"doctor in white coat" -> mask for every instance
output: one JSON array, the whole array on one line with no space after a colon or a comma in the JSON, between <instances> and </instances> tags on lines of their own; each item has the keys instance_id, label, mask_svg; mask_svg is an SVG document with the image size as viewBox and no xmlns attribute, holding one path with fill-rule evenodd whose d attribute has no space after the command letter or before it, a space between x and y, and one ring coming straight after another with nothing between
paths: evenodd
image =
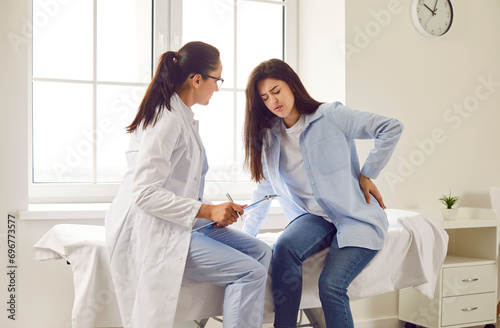
<instances>
[{"instance_id":1,"label":"doctor in white coat","mask_svg":"<svg viewBox=\"0 0 500 328\"><path fill-rule=\"evenodd\" d=\"M215 205L203 202L204 177L208 168L203 145L198 132L198 124L190 107L195 104L205 105L223 81L221 77L222 66L219 57L219 51L212 46L201 42L189 42L177 52L169 51L162 55L154 77L139 108L136 118L127 129L131 136L129 149L126 154L128 167L119 192L106 215L106 240L112 274L123 325L127 328L165 328L173 326L183 275L202 281L208 281L226 287L223 308L224 328L261 327L267 274L272 250L264 243L235 229L227 227L236 221L243 212L242 206L231 202ZM192 232L192 228L204 225L211 220L214 226Z\"/></svg>"}]
</instances>

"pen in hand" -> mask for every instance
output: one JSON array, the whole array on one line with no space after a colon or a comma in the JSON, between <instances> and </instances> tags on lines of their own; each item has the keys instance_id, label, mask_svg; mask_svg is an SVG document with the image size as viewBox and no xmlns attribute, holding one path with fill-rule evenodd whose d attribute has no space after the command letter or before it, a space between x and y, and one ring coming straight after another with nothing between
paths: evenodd
<instances>
[{"instance_id":1,"label":"pen in hand","mask_svg":"<svg viewBox=\"0 0 500 328\"><path fill-rule=\"evenodd\" d=\"M234 203L233 199L232 198L228 192L226 195L229 201L233 203ZM242 222L244 221L243 217L238 213L240 212L234 211L237 213L238 217Z\"/></svg>"},{"instance_id":2,"label":"pen in hand","mask_svg":"<svg viewBox=\"0 0 500 328\"><path fill-rule=\"evenodd\" d=\"M213 222L209 223L194 229L191 231L194 232L205 228L209 228L217 225L217 223L216 222ZM230 202L234 203L234 202L228 192L226 195ZM235 211L237 214L239 218L243 222L244 220L239 213L240 212Z\"/></svg>"}]
</instances>

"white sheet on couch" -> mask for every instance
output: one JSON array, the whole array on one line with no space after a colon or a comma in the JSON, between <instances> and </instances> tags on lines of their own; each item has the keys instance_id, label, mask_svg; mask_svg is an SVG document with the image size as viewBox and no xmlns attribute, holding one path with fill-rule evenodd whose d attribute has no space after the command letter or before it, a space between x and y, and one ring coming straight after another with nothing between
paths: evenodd
<instances>
[{"instance_id":1,"label":"white sheet on couch","mask_svg":"<svg viewBox=\"0 0 500 328\"><path fill-rule=\"evenodd\" d=\"M429 298L433 298L436 281L447 251L448 236L445 231L432 221L415 212L393 209L387 209L387 213L390 225L386 245L354 281L347 292L352 300L368 297L412 286ZM35 260L64 259L72 264L75 295L72 317L73 328L112 327L121 326L119 314L109 270L109 266L105 247L104 226L66 224L59 224L50 229L34 246ZM225 291L222 287L185 278L183 282L175 321L196 320L209 317L222 315L222 302ZM301 308L311 308L322 307L319 300L317 282L323 266L328 248L306 260L303 265L303 288ZM265 312L273 312L271 279L268 279ZM280 233L265 233L258 236L272 246Z\"/></svg>"}]
</instances>

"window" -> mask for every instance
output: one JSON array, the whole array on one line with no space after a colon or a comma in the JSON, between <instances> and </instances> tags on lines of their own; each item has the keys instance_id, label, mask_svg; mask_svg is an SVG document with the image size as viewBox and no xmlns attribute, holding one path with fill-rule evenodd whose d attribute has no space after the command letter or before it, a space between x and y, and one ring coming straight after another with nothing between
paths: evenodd
<instances>
[{"instance_id":1,"label":"window","mask_svg":"<svg viewBox=\"0 0 500 328\"><path fill-rule=\"evenodd\" d=\"M242 168L243 152L241 136L244 113L244 91L247 78L252 68L262 61L274 57L286 59L291 65L295 66L296 22L296 1L260 0L191 0L175 1L153 0L97 0L59 1L33 0L33 24L39 26L32 43L32 183L30 187L31 202L58 201L110 201L115 194L125 169L124 155L128 139L124 129L132 120L156 66L158 55L169 49L175 50L188 41L199 40L212 44L220 50L225 82L221 90L213 97L209 106L193 108L200 123L200 130L207 152L210 168L205 191L211 199L221 198L228 190L236 197L249 196L253 188Z\"/></svg>"}]
</instances>

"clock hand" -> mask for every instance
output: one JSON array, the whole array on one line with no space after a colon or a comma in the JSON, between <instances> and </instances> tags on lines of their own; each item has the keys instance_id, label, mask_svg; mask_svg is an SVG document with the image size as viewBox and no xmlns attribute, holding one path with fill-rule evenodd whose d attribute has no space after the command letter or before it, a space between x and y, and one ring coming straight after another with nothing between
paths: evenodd
<instances>
[{"instance_id":1,"label":"clock hand","mask_svg":"<svg viewBox=\"0 0 500 328\"><path fill-rule=\"evenodd\" d=\"M424 25L425 26L425 30L427 25L427 24L430 20L435 14L433 12L433 16L432 14Z\"/></svg>"},{"instance_id":2,"label":"clock hand","mask_svg":"<svg viewBox=\"0 0 500 328\"><path fill-rule=\"evenodd\" d=\"M433 17L435 14L436 13L425 4L423 5L430 11L431 11Z\"/></svg>"},{"instance_id":3,"label":"clock hand","mask_svg":"<svg viewBox=\"0 0 500 328\"><path fill-rule=\"evenodd\" d=\"M435 0L435 3L433 12L434 14L437 9L437 6L438 0Z\"/></svg>"}]
</instances>

